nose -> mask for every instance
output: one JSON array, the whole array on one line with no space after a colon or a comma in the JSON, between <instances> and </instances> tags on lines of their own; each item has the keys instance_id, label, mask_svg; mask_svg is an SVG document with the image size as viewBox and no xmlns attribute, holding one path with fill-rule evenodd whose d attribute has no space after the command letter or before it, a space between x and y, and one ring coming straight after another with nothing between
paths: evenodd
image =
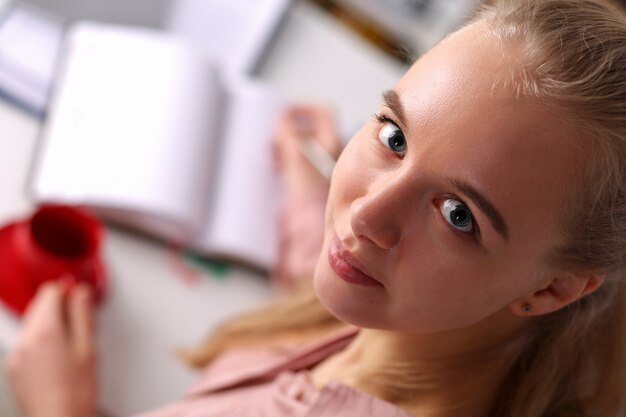
<instances>
[{"instance_id":1,"label":"nose","mask_svg":"<svg viewBox=\"0 0 626 417\"><path fill-rule=\"evenodd\" d=\"M411 208L412 195L413 191L408 188L406 179L396 177L389 181L377 181L369 186L364 195L354 200L350 207L350 224L353 235L359 240L386 250L393 248L401 241L403 228L408 220L408 212Z\"/></svg>"}]
</instances>

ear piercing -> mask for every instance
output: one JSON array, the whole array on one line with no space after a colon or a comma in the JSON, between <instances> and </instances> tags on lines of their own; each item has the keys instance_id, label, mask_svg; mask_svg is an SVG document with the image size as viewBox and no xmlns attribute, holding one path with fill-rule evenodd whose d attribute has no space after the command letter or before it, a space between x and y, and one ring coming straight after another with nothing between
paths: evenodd
<instances>
[{"instance_id":1,"label":"ear piercing","mask_svg":"<svg viewBox=\"0 0 626 417\"><path fill-rule=\"evenodd\" d=\"M527 313L531 311L531 305L529 303L525 303L524 305L523 303L522 309L524 313Z\"/></svg>"}]
</instances>

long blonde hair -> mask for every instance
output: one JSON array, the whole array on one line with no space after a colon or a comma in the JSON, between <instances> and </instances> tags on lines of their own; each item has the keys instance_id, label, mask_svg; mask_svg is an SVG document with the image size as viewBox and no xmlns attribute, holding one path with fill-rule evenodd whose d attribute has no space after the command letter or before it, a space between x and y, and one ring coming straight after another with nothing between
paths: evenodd
<instances>
[{"instance_id":1,"label":"long blonde hair","mask_svg":"<svg viewBox=\"0 0 626 417\"><path fill-rule=\"evenodd\" d=\"M607 278L601 289L555 313L534 319L531 337L513 363L496 401L492 415L496 417L567 417L616 416L621 410L626 388L626 292L624 288L626 277L626 20L621 12L603 0L496 0L485 2L472 20L484 26L486 34L509 46L521 46L522 77L517 77L519 95L538 97L548 104L561 107L581 132L580 137L571 140L587 140L593 148L588 167L581 167L587 174L585 182L563 208L560 219L566 243L551 254L550 261L562 267L607 271ZM265 344L267 340L293 340L293 336L312 337L343 325L325 311L309 287L300 293L267 308L224 324L205 344L194 351L186 352L186 359L195 366L204 366L226 349L242 345ZM410 392L409 373L399 370L389 377L375 380L384 396L399 404Z\"/></svg>"}]
</instances>

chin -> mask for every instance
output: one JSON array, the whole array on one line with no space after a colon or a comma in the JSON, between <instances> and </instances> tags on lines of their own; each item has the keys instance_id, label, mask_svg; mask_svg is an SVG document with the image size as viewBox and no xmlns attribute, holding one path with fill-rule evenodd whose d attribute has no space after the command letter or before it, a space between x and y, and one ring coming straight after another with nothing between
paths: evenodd
<instances>
[{"instance_id":1,"label":"chin","mask_svg":"<svg viewBox=\"0 0 626 417\"><path fill-rule=\"evenodd\" d=\"M359 327L367 328L388 329L386 324L384 310L385 303L381 299L380 294L372 294L339 279L322 256L318 262L314 276L314 289L322 305L333 315L338 319L346 323Z\"/></svg>"}]
</instances>

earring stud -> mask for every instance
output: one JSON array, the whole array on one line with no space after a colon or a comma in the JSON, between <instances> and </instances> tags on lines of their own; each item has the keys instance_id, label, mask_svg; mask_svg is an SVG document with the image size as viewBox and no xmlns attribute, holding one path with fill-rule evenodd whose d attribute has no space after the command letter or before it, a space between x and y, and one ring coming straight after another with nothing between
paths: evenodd
<instances>
[{"instance_id":1,"label":"earring stud","mask_svg":"<svg viewBox=\"0 0 626 417\"><path fill-rule=\"evenodd\" d=\"M523 304L522 308L523 312L527 313L531 311L531 305L528 303L524 303L526 304Z\"/></svg>"}]
</instances>

